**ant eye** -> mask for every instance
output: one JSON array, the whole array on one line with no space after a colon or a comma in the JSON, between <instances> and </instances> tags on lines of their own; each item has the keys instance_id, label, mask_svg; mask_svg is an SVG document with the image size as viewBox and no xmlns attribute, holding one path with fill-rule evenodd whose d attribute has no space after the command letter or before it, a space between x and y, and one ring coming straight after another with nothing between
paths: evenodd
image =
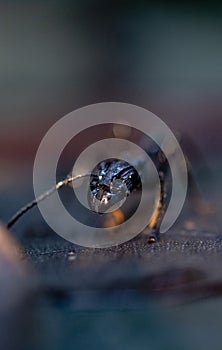
<instances>
[{"instance_id":1,"label":"ant eye","mask_svg":"<svg viewBox=\"0 0 222 350\"><path fill-rule=\"evenodd\" d=\"M92 190L96 188L97 186L98 188L99 182L99 177L97 175L93 175L93 176L90 182L90 189Z\"/></svg>"}]
</instances>

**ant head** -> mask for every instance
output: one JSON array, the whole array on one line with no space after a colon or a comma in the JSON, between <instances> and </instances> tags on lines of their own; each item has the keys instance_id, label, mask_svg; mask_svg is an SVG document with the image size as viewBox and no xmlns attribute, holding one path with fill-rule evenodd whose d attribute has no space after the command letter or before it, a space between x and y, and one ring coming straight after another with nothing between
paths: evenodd
<instances>
[{"instance_id":1,"label":"ant head","mask_svg":"<svg viewBox=\"0 0 222 350\"><path fill-rule=\"evenodd\" d=\"M93 170L91 177L90 184L90 188L88 194L88 200L90 208L94 211L101 214L118 209L123 203L126 199L130 192L125 181L123 174L129 170L129 164L124 161L116 159L108 159L108 160L100 162Z\"/></svg>"}]
</instances>

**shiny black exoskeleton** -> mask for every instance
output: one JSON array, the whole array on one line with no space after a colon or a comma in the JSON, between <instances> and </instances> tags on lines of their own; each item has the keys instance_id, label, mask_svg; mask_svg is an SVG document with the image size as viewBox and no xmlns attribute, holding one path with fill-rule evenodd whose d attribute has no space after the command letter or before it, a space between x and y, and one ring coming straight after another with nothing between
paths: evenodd
<instances>
[{"instance_id":1,"label":"shiny black exoskeleton","mask_svg":"<svg viewBox=\"0 0 222 350\"><path fill-rule=\"evenodd\" d=\"M88 199L91 209L99 213L105 213L112 207L123 202L126 198L132 191L137 190L141 188L141 182L140 177L136 169L131 165L125 161L117 159L109 159L99 163L93 170L90 181L90 189L88 195Z\"/></svg>"}]
</instances>

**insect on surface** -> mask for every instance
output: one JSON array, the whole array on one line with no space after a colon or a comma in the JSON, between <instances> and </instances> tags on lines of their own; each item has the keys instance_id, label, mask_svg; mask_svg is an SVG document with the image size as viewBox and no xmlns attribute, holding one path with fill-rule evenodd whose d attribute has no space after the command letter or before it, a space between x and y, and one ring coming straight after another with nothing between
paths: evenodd
<instances>
[{"instance_id":1,"label":"insect on surface","mask_svg":"<svg viewBox=\"0 0 222 350\"><path fill-rule=\"evenodd\" d=\"M139 159L132 157L132 163L121 160L121 154L119 159L114 158L103 160L94 167L91 174L79 174L75 176L69 175L63 180L59 181L56 185L22 208L12 217L6 226L9 228L25 213L40 202L51 195L56 191L66 186L71 185L81 178L90 177L88 193L88 200L89 208L94 212L98 214L104 215L104 227L111 227L119 225L131 215L132 211L136 209L138 205L142 186L140 175L140 171L135 168L143 170L143 159ZM147 237L147 241L151 243L155 242L159 237L159 228L167 208L171 192L171 177L168 162L165 156L159 147L153 142L149 141L146 147L146 152L154 163L158 173L160 186L159 191L156 195L155 207L151 219L147 218L147 226L145 230ZM132 197L130 205L123 203Z\"/></svg>"},{"instance_id":2,"label":"insect on surface","mask_svg":"<svg viewBox=\"0 0 222 350\"><path fill-rule=\"evenodd\" d=\"M186 158L175 135L163 121L152 113L140 107L123 103L112 103L101 103L84 107L74 111L63 117L52 126L42 140L37 152L33 169L33 182L36 199L19 210L8 223L8 227L12 226L23 214L39 203L39 210L48 225L57 233L71 242L89 247L106 247L123 243L141 233L149 243L154 243L162 233L167 232L179 216L186 198L188 181L191 185L189 163ZM67 160L71 159L72 163L64 167L61 159ZM39 202L56 193L44 203ZM80 191L84 192L84 201L81 196ZM56 175L69 173L64 177ZM55 184L52 188L45 192L53 183ZM72 173L68 172L73 164ZM74 191L68 191L71 186ZM45 163L49 163L46 170ZM67 202L62 202L63 197ZM67 154L72 157L68 159Z\"/></svg>"},{"instance_id":3,"label":"insect on surface","mask_svg":"<svg viewBox=\"0 0 222 350\"><path fill-rule=\"evenodd\" d=\"M108 159L108 160L100 162L93 170L90 180L90 189L88 193L88 199L91 209L99 213L104 213L111 209L113 210L111 218L104 224L109 226L109 223L115 225L121 224L126 218L127 213L124 213L123 207L115 210L115 203L122 203L126 197L128 197L132 194L141 191L142 186L140 176L134 166L122 160L116 159ZM147 224L148 238L148 243L154 243L159 236L159 228L169 200L170 194L170 181L168 162L160 149L153 144L149 150L149 154L157 168L160 184L160 193L157 194L156 204L155 209L151 218ZM132 203L135 204L135 198ZM137 162L135 158L133 162Z\"/></svg>"}]
</instances>

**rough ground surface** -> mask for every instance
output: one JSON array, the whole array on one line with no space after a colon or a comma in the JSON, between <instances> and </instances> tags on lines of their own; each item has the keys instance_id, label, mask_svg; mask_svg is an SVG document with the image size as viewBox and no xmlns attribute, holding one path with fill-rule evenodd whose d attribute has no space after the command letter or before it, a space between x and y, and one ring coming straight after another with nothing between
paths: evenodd
<instances>
[{"instance_id":1,"label":"rough ground surface","mask_svg":"<svg viewBox=\"0 0 222 350\"><path fill-rule=\"evenodd\" d=\"M25 217L10 233L16 236L20 245L17 249L16 262L10 260L0 253L1 268L0 273L1 290L0 307L0 325L3 330L2 349L74 349L148 349L189 349L195 346L202 349L221 349L222 295L222 236L213 230L203 230L198 222L195 230L186 230L179 224L162 236L160 240L154 244L148 245L146 235L139 235L133 240L116 247L105 249L90 249L77 246L66 241L50 230L45 223L35 224L39 221L35 210L32 215Z\"/></svg>"},{"instance_id":2,"label":"rough ground surface","mask_svg":"<svg viewBox=\"0 0 222 350\"><path fill-rule=\"evenodd\" d=\"M184 298L201 297L221 293L222 289L222 236L213 233L179 230L175 230L162 236L158 242L151 245L147 244L146 237L141 235L135 239L119 246L106 249L89 249L76 246L51 233L39 237L35 234L31 234L22 239L24 259L28 260L38 274L44 288L51 292L55 291L67 294L82 290L94 290L98 292L108 290L132 290L154 295L166 296L173 295Z\"/></svg>"}]
</instances>

